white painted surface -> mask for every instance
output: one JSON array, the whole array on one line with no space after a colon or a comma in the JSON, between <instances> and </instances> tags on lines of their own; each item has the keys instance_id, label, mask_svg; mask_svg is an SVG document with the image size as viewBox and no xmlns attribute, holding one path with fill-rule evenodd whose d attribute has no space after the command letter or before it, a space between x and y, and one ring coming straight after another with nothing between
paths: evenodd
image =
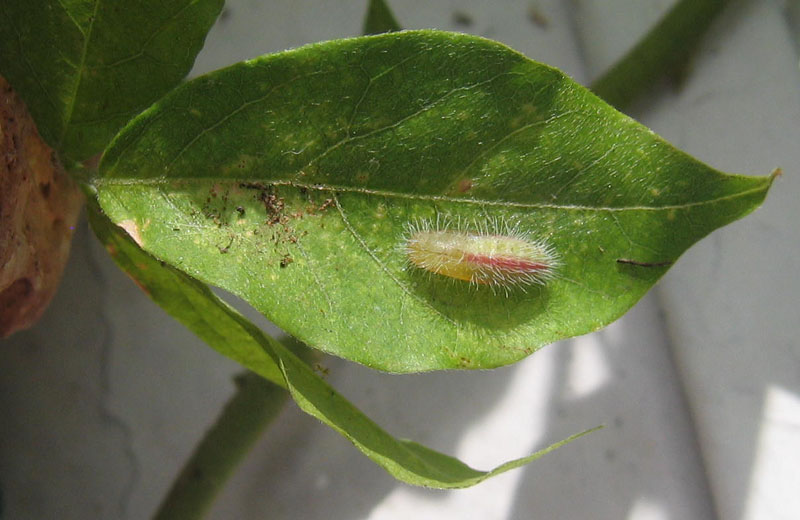
<instances>
[{"instance_id":1,"label":"white painted surface","mask_svg":"<svg viewBox=\"0 0 800 520\"><path fill-rule=\"evenodd\" d=\"M797 468L800 463L800 436L795 426L793 436L786 433L800 422L797 407L780 407L776 413L772 399L776 392L790 399L800 396L800 341L798 335L800 280L796 266L800 241L800 179L797 174L800 157L800 79L796 52L780 5L775 2L753 2L736 5L718 25L708 46L696 56L692 79L680 93L665 97L644 122L677 143L680 147L724 170L764 174L776 167L784 167L786 174L777 181L763 208L742 221L720 231L688 252L661 287L676 358L693 411L712 488L721 518L753 520L800 517L800 496L797 492Z\"/></svg>"},{"instance_id":2,"label":"white painted surface","mask_svg":"<svg viewBox=\"0 0 800 520\"><path fill-rule=\"evenodd\" d=\"M211 518L484 519L577 518L646 520L714 518L713 502L721 519L797 518L798 402L798 279L793 268L798 246L798 126L800 119L797 58L781 3L764 0L734 6L699 52L688 81L680 93L661 92L642 119L678 146L722 169L764 174L779 164L787 170L762 210L702 242L686 254L660 285L670 327L666 333L655 298L648 297L620 321L596 334L550 346L516 366L490 372L387 376L338 360L327 360L331 382L390 432L458 456L476 467L487 468L599 423L608 427L529 465L467 490L446 492L416 489L399 484L334 433L290 406L239 470L213 509ZM192 448L232 390L229 378L237 370L164 315L119 272L85 230L78 235L63 287L43 321L34 329L7 340L0 347L0 475L7 519L148 518ZM396 15L405 26L469 31L503 41L531 57L558 66L582 82L596 75L666 7L663 1L616 0L607 3L542 1L491 2L394 0ZM201 71L307 42L358 34L365 2L271 1L229 1L229 16L217 25L197 66ZM546 28L532 23L526 15L530 4L547 20ZM472 26L458 25L455 12L470 15Z\"/></svg>"},{"instance_id":3,"label":"white painted surface","mask_svg":"<svg viewBox=\"0 0 800 520\"><path fill-rule=\"evenodd\" d=\"M800 74L797 67L798 1L783 2L737 2L718 20L705 44L694 54L688 81L676 91L663 91L652 106L641 114L643 122L683 150L725 171L767 175L774 167L783 167L787 174L778 181L763 208L747 218L721 230L691 249L667 276L658 289L663 301L680 377L688 397L719 516L723 519L797 518L800 514L800 496L796 469L800 459L800 438L797 434L800 417L797 407L785 404L797 401L800 390L800 352L798 332L800 277L794 267L800 245L800 182L796 176L800 157ZM613 62L615 51L599 36L592 46L603 61Z\"/></svg>"}]
</instances>

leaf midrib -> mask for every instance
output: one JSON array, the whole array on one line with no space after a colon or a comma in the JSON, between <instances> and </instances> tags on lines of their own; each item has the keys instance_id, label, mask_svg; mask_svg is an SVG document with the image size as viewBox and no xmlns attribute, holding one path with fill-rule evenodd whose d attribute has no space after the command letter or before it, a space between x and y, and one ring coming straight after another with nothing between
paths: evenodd
<instances>
[{"instance_id":1,"label":"leaf midrib","mask_svg":"<svg viewBox=\"0 0 800 520\"><path fill-rule=\"evenodd\" d=\"M307 184L286 180L267 180L260 178L205 177L199 178L152 178L146 179L124 178L109 178L97 177L93 182L96 187L107 186L156 186L173 185L200 186L210 184L240 183L261 184L265 186L287 186L293 188L338 193L352 193L389 198L396 198L421 201L444 202L506 207L537 209L551 209L569 211L621 212L630 211L660 211L679 210L715 204L759 193L766 193L772 181L772 177L755 177L763 182L754 188L711 199L681 204L674 204L658 206L622 206L618 207L541 203L531 203L495 200L459 198L443 195L427 195L323 184L317 183Z\"/></svg>"},{"instance_id":2,"label":"leaf midrib","mask_svg":"<svg viewBox=\"0 0 800 520\"><path fill-rule=\"evenodd\" d=\"M98 10L101 0L95 0L94 7L89 26L86 31L84 39L84 43L79 63L76 69L77 74L75 79L73 88L65 111L65 115L62 128L58 140L58 148L61 149L65 138L69 130L74 112L77 97L86 69L86 59L90 42L92 38L93 29L97 18ZM65 12L73 22L75 21L68 9L62 4ZM76 27L80 30L80 26L76 23Z\"/></svg>"}]
</instances>

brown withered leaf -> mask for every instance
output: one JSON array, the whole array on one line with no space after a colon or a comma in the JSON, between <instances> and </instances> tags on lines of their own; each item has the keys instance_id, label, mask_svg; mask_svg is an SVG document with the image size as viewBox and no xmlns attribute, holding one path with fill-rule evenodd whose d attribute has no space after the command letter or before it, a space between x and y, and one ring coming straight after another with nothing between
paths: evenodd
<instances>
[{"instance_id":1,"label":"brown withered leaf","mask_svg":"<svg viewBox=\"0 0 800 520\"><path fill-rule=\"evenodd\" d=\"M73 230L83 202L82 194L60 164L54 151L43 142L24 104L4 79L0 76L0 338L31 326L41 315L55 293L68 256Z\"/></svg>"}]
</instances>

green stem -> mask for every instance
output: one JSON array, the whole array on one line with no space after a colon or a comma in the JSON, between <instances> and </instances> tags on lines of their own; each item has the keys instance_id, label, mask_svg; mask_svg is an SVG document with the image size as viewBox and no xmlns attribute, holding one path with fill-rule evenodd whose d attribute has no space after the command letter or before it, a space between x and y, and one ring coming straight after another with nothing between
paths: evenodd
<instances>
[{"instance_id":1,"label":"green stem","mask_svg":"<svg viewBox=\"0 0 800 520\"><path fill-rule=\"evenodd\" d=\"M623 110L641 94L665 74L673 74L684 66L691 52L709 27L714 18L727 4L729 0L680 0L643 39L609 70L591 85L591 89L599 96L619 110Z\"/></svg>"},{"instance_id":2,"label":"green stem","mask_svg":"<svg viewBox=\"0 0 800 520\"><path fill-rule=\"evenodd\" d=\"M251 372L247 372L235 378L237 390L214 425L207 433L183 469L155 515L153 520L194 520L202 518L231 473L263 431L278 414L288 397L287 391Z\"/></svg>"}]
</instances>

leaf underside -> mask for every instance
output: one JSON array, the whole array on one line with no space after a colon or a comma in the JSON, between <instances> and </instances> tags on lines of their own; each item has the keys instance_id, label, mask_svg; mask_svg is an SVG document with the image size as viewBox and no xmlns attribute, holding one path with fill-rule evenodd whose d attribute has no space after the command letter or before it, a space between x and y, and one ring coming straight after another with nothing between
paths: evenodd
<instances>
[{"instance_id":1,"label":"leaf underside","mask_svg":"<svg viewBox=\"0 0 800 520\"><path fill-rule=\"evenodd\" d=\"M226 289L245 299L279 326L310 346L378 369L400 372L455 368L488 368L512 363L553 341L599 329L627 311L689 246L713 230L745 215L762 203L772 179L723 174L687 156L554 69L532 61L501 44L472 36L434 31L411 31L316 44L238 64L182 85L127 126L104 155L94 184L104 211L151 254L201 280ZM403 249L406 227L421 220L453 220L475 227L510 226L549 245L561 260L555 278L541 286L497 288L476 286L423 272L408 265Z\"/></svg>"},{"instance_id":2,"label":"leaf underside","mask_svg":"<svg viewBox=\"0 0 800 520\"><path fill-rule=\"evenodd\" d=\"M304 362L279 342L266 335L214 294L208 287L166 264L160 262L137 247L121 228L115 226L90 203L89 216L94 230L120 267L134 279L159 305L221 353L238 361L245 366L288 390L300 408L343 435L367 456L397 479L413 485L440 488L460 488L472 486L486 479L530 462L571 441L594 430L589 430L567 438L526 457L507 462L490 471L475 470L457 459L410 441L396 439L382 429L331 387Z\"/></svg>"}]
</instances>

